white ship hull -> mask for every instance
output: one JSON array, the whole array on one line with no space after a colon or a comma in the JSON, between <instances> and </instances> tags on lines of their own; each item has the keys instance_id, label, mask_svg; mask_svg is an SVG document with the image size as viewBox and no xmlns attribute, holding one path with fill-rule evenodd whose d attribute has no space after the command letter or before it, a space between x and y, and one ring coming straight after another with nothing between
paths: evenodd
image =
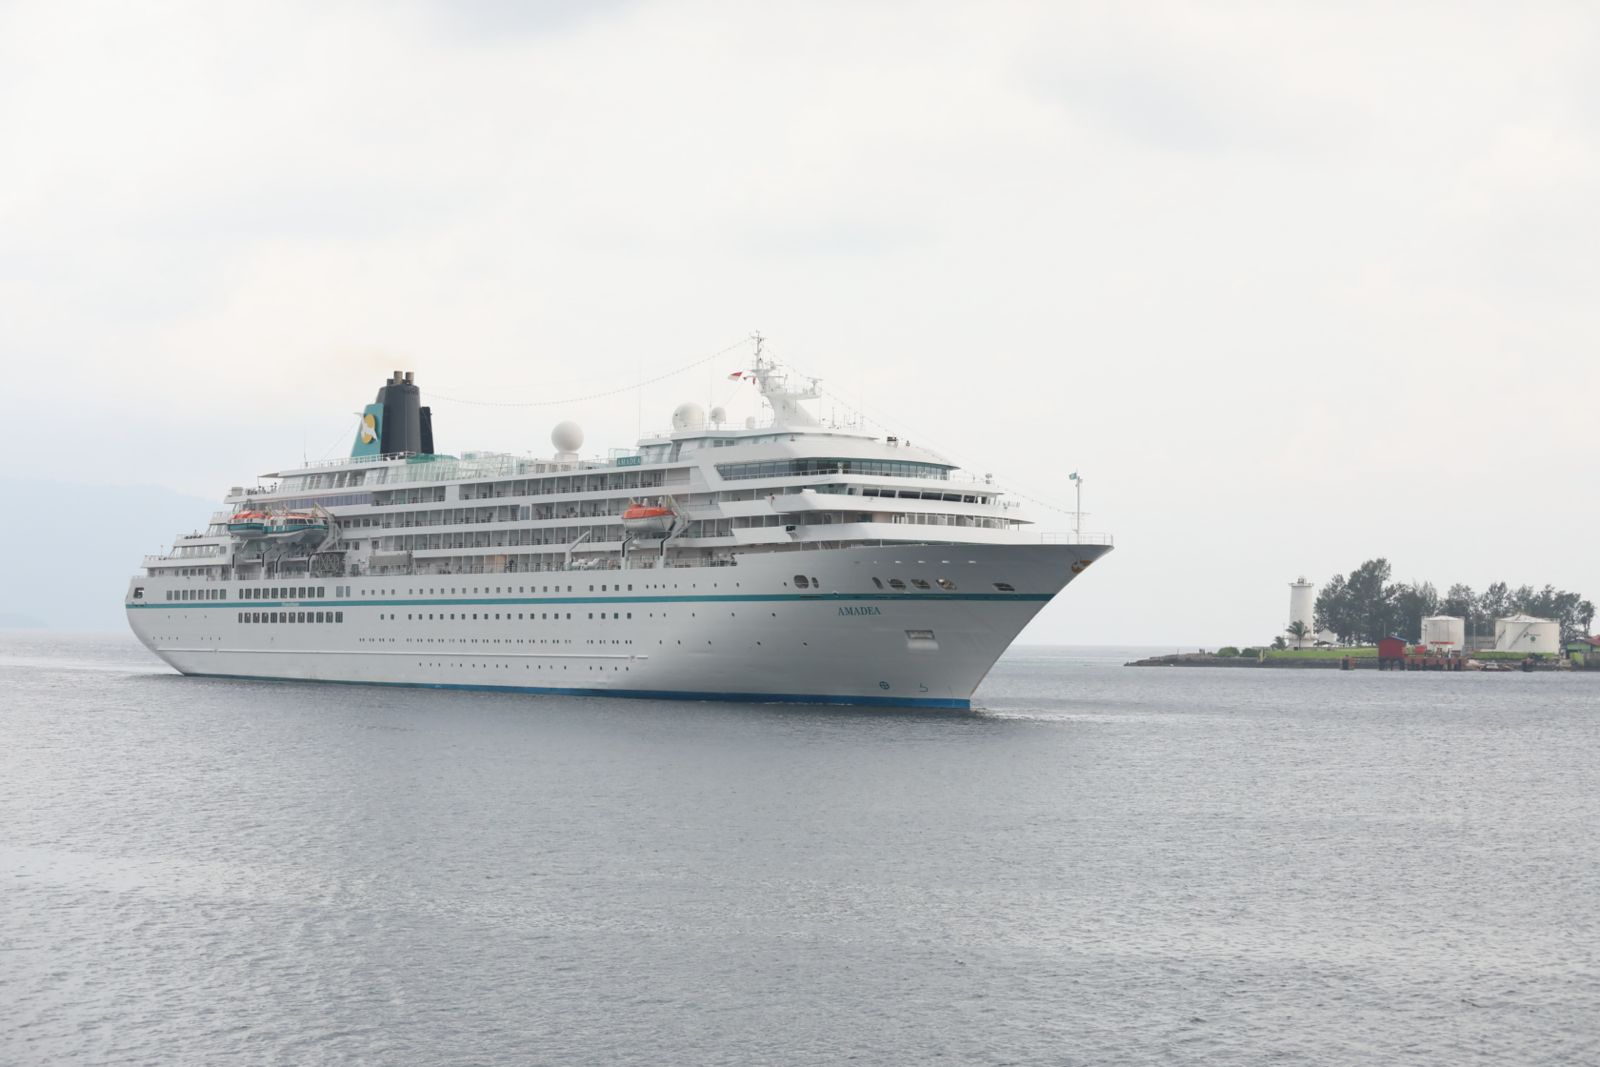
<instances>
[{"instance_id":1,"label":"white ship hull","mask_svg":"<svg viewBox=\"0 0 1600 1067\"><path fill-rule=\"evenodd\" d=\"M736 566L575 570L553 572L228 581L160 576L133 578L126 598L131 629L149 649L180 672L193 675L589 695L966 708L976 687L1027 622L1084 567L1110 549L1102 545L903 545L741 554ZM269 596L286 585L292 596Z\"/></svg>"}]
</instances>

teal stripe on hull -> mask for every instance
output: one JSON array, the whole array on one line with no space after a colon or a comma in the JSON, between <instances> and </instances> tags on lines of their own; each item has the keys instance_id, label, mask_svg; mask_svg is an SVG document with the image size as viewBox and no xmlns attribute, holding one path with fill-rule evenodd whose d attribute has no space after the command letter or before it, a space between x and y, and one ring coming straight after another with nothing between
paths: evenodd
<instances>
[{"instance_id":1,"label":"teal stripe on hull","mask_svg":"<svg viewBox=\"0 0 1600 1067\"><path fill-rule=\"evenodd\" d=\"M633 690L412 682L388 682L328 679L303 679L263 676L190 672L185 676L252 681L368 686L567 696L726 702L735 703L770 703L849 706L919 708L951 710L971 710L970 700L953 698L905 698L808 694L731 693L657 690Z\"/></svg>"}]
</instances>

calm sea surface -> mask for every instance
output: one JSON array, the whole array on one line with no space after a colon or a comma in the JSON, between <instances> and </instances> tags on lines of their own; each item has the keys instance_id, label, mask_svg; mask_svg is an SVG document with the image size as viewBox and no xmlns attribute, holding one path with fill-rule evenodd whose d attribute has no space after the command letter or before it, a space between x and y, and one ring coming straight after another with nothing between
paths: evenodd
<instances>
[{"instance_id":1,"label":"calm sea surface","mask_svg":"<svg viewBox=\"0 0 1600 1067\"><path fill-rule=\"evenodd\" d=\"M1129 650L1017 649L996 668L972 714L577 699L184 679L166 671L127 638L0 636L0 1063L759 1064L1600 1063L1600 677L1123 669Z\"/></svg>"}]
</instances>

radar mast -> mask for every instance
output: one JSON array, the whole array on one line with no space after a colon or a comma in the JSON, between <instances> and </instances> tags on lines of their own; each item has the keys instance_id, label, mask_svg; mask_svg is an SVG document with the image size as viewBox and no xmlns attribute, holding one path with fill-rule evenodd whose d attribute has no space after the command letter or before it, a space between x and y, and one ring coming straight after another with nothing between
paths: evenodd
<instances>
[{"instance_id":1,"label":"radar mast","mask_svg":"<svg viewBox=\"0 0 1600 1067\"><path fill-rule=\"evenodd\" d=\"M805 384L799 388L791 387L788 375L782 372L776 362L765 357L762 350L764 337L757 331L751 336L755 344L754 365L751 373L761 394L772 410L775 426L817 427L820 422L802 406L802 401L818 399L820 395L817 388L818 379L805 379Z\"/></svg>"}]
</instances>

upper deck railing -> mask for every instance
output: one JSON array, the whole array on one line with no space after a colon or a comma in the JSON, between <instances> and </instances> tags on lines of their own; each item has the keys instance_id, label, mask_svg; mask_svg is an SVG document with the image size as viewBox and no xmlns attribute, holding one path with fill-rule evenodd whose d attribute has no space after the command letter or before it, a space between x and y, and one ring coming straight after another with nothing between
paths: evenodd
<instances>
[{"instance_id":1,"label":"upper deck railing","mask_svg":"<svg viewBox=\"0 0 1600 1067\"><path fill-rule=\"evenodd\" d=\"M1114 546L1114 536L1108 533L1075 532L1068 531L1064 532L1048 532L1037 534L1040 543L1070 545L1076 544Z\"/></svg>"},{"instance_id":2,"label":"upper deck railing","mask_svg":"<svg viewBox=\"0 0 1600 1067\"><path fill-rule=\"evenodd\" d=\"M612 448L605 458L592 457L567 460L540 457L532 453L500 453L475 455L470 451L459 457L441 453L438 457L422 457L420 463L408 454L387 454L308 461L296 466L286 467L271 473L282 476L363 468L409 460L401 470L443 462L476 463L497 459L517 463L543 463L554 469L579 469L638 465L641 446L630 448ZM660 430L642 434L639 442L663 443L688 434L737 439L777 433L848 437L876 441L876 436L855 423L834 421L812 426L792 426L774 419L768 419L749 425L706 425L689 429ZM442 480L436 477L401 477L400 481ZM898 439L890 437L887 443L898 444ZM392 484L396 479L392 477L387 480ZM478 477L475 473L463 477Z\"/></svg>"}]
</instances>

